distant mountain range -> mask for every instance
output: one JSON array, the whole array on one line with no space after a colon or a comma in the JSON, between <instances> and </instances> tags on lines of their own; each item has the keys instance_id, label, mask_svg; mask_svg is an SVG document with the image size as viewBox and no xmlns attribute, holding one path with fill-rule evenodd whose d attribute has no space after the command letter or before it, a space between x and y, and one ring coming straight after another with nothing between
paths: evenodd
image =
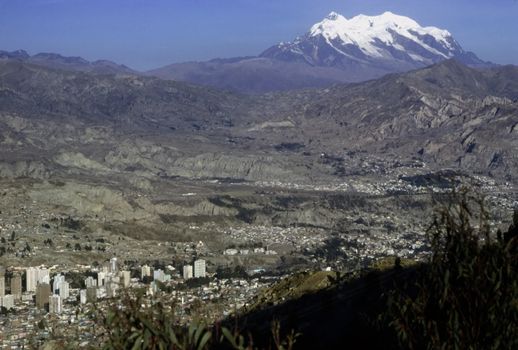
<instances>
[{"instance_id":1,"label":"distant mountain range","mask_svg":"<svg viewBox=\"0 0 518 350\"><path fill-rule=\"evenodd\" d=\"M130 235L151 232L164 238L191 222L248 223L289 227L309 226L335 230L344 213L341 203L349 203L349 199L338 199L320 188L363 191L363 184L402 180L402 185L429 174L457 174L492 176L496 183L517 184L518 114L518 67L507 66L481 70L470 68L452 59L421 69L360 83L259 95L246 95L146 76L103 74L48 68L13 59L0 60L0 178L33 179L51 187L38 193L31 192L30 200L90 217L101 215L112 218L115 231ZM268 194L284 193L285 188L315 189L301 200L288 201L289 208ZM215 201L213 195L228 191L237 193L238 199L224 196ZM282 191L268 189L265 197L262 186L280 187ZM252 194L236 184L254 187ZM182 197L180 193L197 193L196 197ZM146 193L144 202L135 194ZM79 187L76 183L86 183L93 187ZM165 206L163 198L175 198ZM134 197L118 196L119 191ZM378 214L381 206L371 206Z\"/></svg>"},{"instance_id":2,"label":"distant mountain range","mask_svg":"<svg viewBox=\"0 0 518 350\"><path fill-rule=\"evenodd\" d=\"M311 87L320 87L337 83L357 82L377 78L389 73L402 72L427 66L444 60L453 58L467 65L475 67L486 67L492 65L479 59L474 53L465 51L448 31L434 27L422 27L415 21L410 18L386 12L378 16L359 15L349 20L333 11L320 22L313 25L305 35L297 38L292 42L278 44L266 50L257 57L249 57L175 64L152 70L148 74L167 79L173 79L214 86L244 92L255 93Z\"/></svg>"},{"instance_id":3,"label":"distant mountain range","mask_svg":"<svg viewBox=\"0 0 518 350\"><path fill-rule=\"evenodd\" d=\"M61 69L66 70L81 71L99 74L138 74L138 72L133 70L126 66L107 60L98 60L91 62L79 57L68 57L55 53L39 53L31 56L24 50L11 51L13 52L0 51L0 59L13 59L25 62L50 68Z\"/></svg>"},{"instance_id":4,"label":"distant mountain range","mask_svg":"<svg viewBox=\"0 0 518 350\"><path fill-rule=\"evenodd\" d=\"M290 42L282 42L267 49L258 56L237 57L199 62L176 63L145 72L139 72L111 61L101 60L91 62L79 57L67 57L53 53L39 53L32 56L22 50L10 52L0 51L0 59L14 59L51 68L80 71L101 74L141 74L155 76L162 79L181 81L247 93L259 93L306 88L324 87L339 83L350 83L375 79L387 74L407 71L424 67L448 59L455 59L462 63L472 67L486 68L494 65L478 58L474 53L465 51L447 30L431 27L422 27L413 19L387 12L377 16L359 15L348 20L337 12L332 12L321 21L313 25L307 33Z\"/></svg>"},{"instance_id":5,"label":"distant mountain range","mask_svg":"<svg viewBox=\"0 0 518 350\"><path fill-rule=\"evenodd\" d=\"M0 59L14 59L51 68L89 72L99 74L145 74L169 80L175 80L216 87L244 93L259 93L306 88L324 87L339 83L353 83L377 78L390 73L403 72L424 67L448 59L455 59L464 64L473 67L489 67L494 65L478 58L474 53L465 51L447 30L431 27L422 27L413 19L387 12L377 16L369 16L361 15L348 19L337 13L332 12L321 21L313 25L305 35L298 37L291 42L277 44L267 49L258 56L215 59L204 62L189 62L172 64L145 72L138 72L120 64L105 60L90 62L80 57L66 57L52 53L40 53L32 56L22 50L12 52L0 51Z\"/></svg>"}]
</instances>

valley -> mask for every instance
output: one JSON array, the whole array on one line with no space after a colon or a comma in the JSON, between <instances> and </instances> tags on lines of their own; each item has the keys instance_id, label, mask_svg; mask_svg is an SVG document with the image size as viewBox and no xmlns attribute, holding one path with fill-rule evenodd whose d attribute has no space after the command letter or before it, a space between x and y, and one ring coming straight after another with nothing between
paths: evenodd
<instances>
[{"instance_id":1,"label":"valley","mask_svg":"<svg viewBox=\"0 0 518 350\"><path fill-rule=\"evenodd\" d=\"M485 210L467 220L479 230L512 232L513 211L518 208L518 67L493 65L464 50L449 32L435 27L422 27L411 19L386 12L379 16L358 16L348 20L334 12L292 42L274 45L257 56L175 64L142 73L108 60L93 61L47 53L31 55L24 51L0 51L0 276L5 283L0 306L0 347L22 348L30 337L40 346L55 337L83 348L100 346L109 336L96 326L93 314L118 307L118 293L125 292L145 309L162 302L177 315L175 328L200 320L217 323L266 306L266 311L292 298L319 291L344 282L340 276L357 277L380 266L415 266L429 260L431 252L430 229L443 210L465 193ZM61 311L33 305L42 297L28 279L33 267L45 272L34 285L44 285L68 281Z\"/></svg>"},{"instance_id":2,"label":"valley","mask_svg":"<svg viewBox=\"0 0 518 350\"><path fill-rule=\"evenodd\" d=\"M83 223L85 232L147 240L204 242L219 252L226 243L225 227L261 227L300 228L344 235L386 235L397 231L402 237L426 230L414 224L432 216L434 196L447 191L451 184L463 184L483 193L497 208L496 218L507 217L514 206L518 139L515 131L518 90L511 79L517 72L507 67L480 71L449 61L420 70L353 85L250 96L139 76L113 76L58 70L8 60L0 63L2 124L0 174L7 193L18 193L2 204L3 213L30 206L34 215L58 218L71 217ZM389 243L381 252L398 252ZM299 247L298 252L313 249L317 247ZM394 219L383 221L385 215Z\"/></svg>"}]
</instances>

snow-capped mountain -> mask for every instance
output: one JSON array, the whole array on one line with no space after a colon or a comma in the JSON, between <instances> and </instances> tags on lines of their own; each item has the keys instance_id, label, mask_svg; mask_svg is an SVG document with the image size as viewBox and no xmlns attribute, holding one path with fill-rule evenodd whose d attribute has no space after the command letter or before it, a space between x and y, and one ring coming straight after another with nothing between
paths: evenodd
<instances>
[{"instance_id":1,"label":"snow-capped mountain","mask_svg":"<svg viewBox=\"0 0 518 350\"><path fill-rule=\"evenodd\" d=\"M349 83L375 79L390 73L402 72L426 66L452 58L470 66L487 66L491 64L482 61L473 54L464 50L448 31L434 27L423 27L410 18L386 12L378 16L369 16L361 15L348 19L336 13L332 12L320 22L313 25L305 35L289 43L282 43L269 48L257 57L247 57L211 60L206 62L191 62L168 65L148 72L148 74L167 79L171 79L206 85L248 93L261 93L273 91L327 86L338 83Z\"/></svg>"},{"instance_id":2,"label":"snow-capped mountain","mask_svg":"<svg viewBox=\"0 0 518 350\"><path fill-rule=\"evenodd\" d=\"M289 61L305 62L313 66L319 66L351 68L351 65L365 68L369 67L394 71L410 69L432 64L448 59L455 58L464 63L474 65L485 64L472 53L466 52L447 30L431 27L422 27L417 22L410 18L386 12L378 16L359 15L350 19L332 11L326 18L312 26L309 32L302 37L296 38L293 42L281 43L264 51L260 56Z\"/></svg>"}]
</instances>

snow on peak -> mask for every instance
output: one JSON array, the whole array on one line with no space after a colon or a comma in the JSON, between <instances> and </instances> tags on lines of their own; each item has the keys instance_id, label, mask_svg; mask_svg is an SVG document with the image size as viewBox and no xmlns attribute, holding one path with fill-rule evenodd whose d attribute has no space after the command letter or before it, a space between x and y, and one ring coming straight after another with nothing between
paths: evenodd
<instances>
[{"instance_id":1,"label":"snow on peak","mask_svg":"<svg viewBox=\"0 0 518 350\"><path fill-rule=\"evenodd\" d=\"M333 11L320 22L312 26L309 33L309 37L323 36L328 43L333 46L332 42L338 40L343 44L351 44L356 46L367 55L377 57L383 57L387 54L384 49L379 46L380 42L387 46L404 51L404 49L398 42L396 36L398 35L413 41L434 54L448 58L452 57L452 54L442 52L428 45L423 38L430 36L447 49L453 49L452 44L454 41L448 31L433 27L421 27L417 22L410 18L387 11L380 15L374 16L359 15L349 19Z\"/></svg>"},{"instance_id":2,"label":"snow on peak","mask_svg":"<svg viewBox=\"0 0 518 350\"><path fill-rule=\"evenodd\" d=\"M326 19L333 21L339 19L339 18L343 18L344 17L336 12L333 11L329 13L326 17Z\"/></svg>"}]
</instances>

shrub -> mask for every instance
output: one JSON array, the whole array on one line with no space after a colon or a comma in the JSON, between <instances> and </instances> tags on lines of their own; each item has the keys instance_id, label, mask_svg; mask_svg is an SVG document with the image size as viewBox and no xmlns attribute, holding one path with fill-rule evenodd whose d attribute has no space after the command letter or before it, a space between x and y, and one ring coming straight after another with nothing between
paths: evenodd
<instances>
[{"instance_id":1,"label":"shrub","mask_svg":"<svg viewBox=\"0 0 518 350\"><path fill-rule=\"evenodd\" d=\"M411 349L518 349L518 277L517 242L516 234L512 237L512 226L504 239L491 237L486 213L482 201L464 191L457 195L449 206L440 211L429 231L431 254L428 262L419 268L415 284L397 290L391 293L388 305L387 316L391 327L396 331L401 347Z\"/></svg>"},{"instance_id":2,"label":"shrub","mask_svg":"<svg viewBox=\"0 0 518 350\"><path fill-rule=\"evenodd\" d=\"M154 303L143 309L143 291L134 294L124 293L120 300L113 299L106 312L98 309L94 311L94 318L98 324L98 332L105 335L101 341L105 350L126 349L155 349L160 350L164 349L187 350L220 349L250 350L257 349L254 345L251 335L245 337L237 329L231 330L218 324L212 325L199 320L192 321L189 325L184 326L179 324L175 315L176 304L166 305L159 303ZM299 334L292 332L284 338L280 336L280 323L273 322L271 332L271 349L284 350L291 350Z\"/></svg>"}]
</instances>

